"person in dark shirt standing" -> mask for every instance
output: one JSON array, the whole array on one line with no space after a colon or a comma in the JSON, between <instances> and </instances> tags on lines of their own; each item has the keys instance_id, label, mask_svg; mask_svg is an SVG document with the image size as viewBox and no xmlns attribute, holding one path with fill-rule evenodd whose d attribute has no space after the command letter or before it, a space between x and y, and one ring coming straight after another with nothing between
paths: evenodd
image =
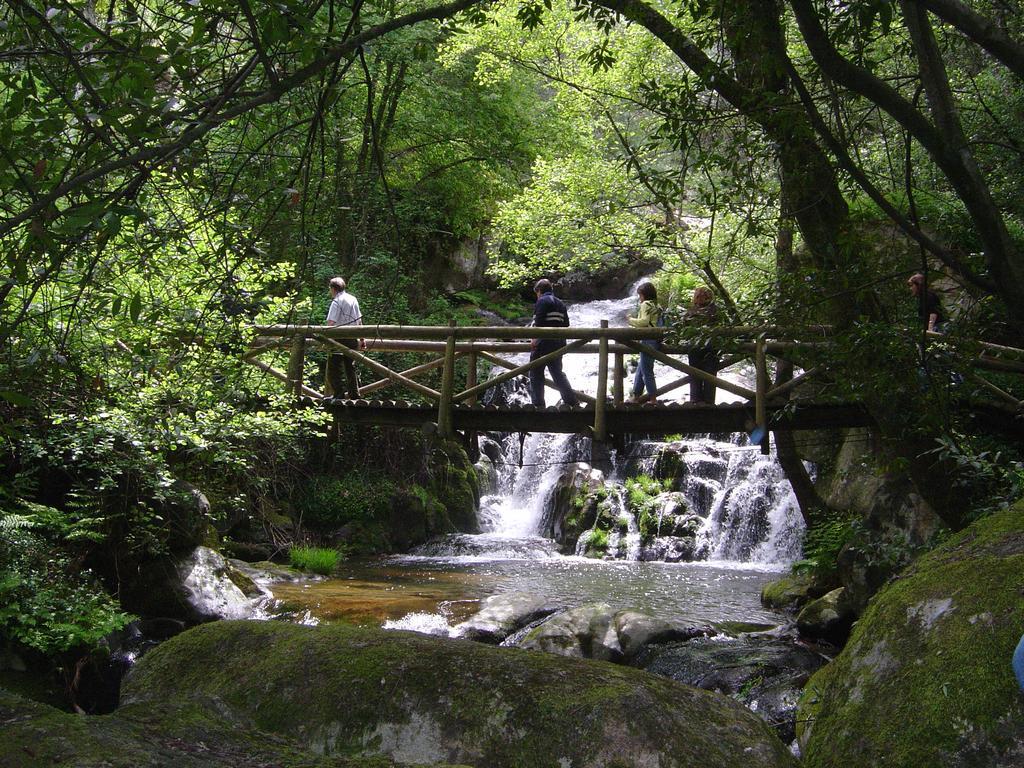
<instances>
[{"instance_id":1,"label":"person in dark shirt standing","mask_svg":"<svg viewBox=\"0 0 1024 768\"><path fill-rule=\"evenodd\" d=\"M530 370L530 392L533 405L539 408L545 407L545 395L544 370L546 367L560 392L564 403L575 408L579 403L578 398L563 371L562 366L563 359L559 357L549 362L544 366L539 366ZM569 322L567 310L563 302L554 295L551 282L546 279L539 279L533 288L537 298L533 323L534 327L569 327ZM566 342L561 339L534 339L531 343L531 362L564 346Z\"/></svg>"},{"instance_id":2,"label":"person in dark shirt standing","mask_svg":"<svg viewBox=\"0 0 1024 768\"><path fill-rule=\"evenodd\" d=\"M691 307L684 313L683 322L688 325L712 326L718 323L718 308L710 289L700 285L694 291ZM719 356L709 340L689 353L689 364L693 367L716 376L719 369ZM690 376L690 403L716 404L717 385L694 376Z\"/></svg>"},{"instance_id":3,"label":"person in dark shirt standing","mask_svg":"<svg viewBox=\"0 0 1024 768\"><path fill-rule=\"evenodd\" d=\"M918 312L921 323L929 331L941 333L945 333L945 318L939 298L932 290L927 287L925 276L921 273L916 273L909 278L907 284L911 294L918 299Z\"/></svg>"}]
</instances>

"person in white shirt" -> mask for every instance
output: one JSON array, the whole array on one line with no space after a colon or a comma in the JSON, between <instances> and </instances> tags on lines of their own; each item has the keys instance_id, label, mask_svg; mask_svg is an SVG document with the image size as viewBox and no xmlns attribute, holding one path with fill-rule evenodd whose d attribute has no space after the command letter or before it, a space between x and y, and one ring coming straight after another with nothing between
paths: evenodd
<instances>
[{"instance_id":1,"label":"person in white shirt","mask_svg":"<svg viewBox=\"0 0 1024 768\"><path fill-rule=\"evenodd\" d=\"M325 322L327 326L362 325L362 317L357 298L346 291L347 285L342 277L334 277L328 282L332 299ZM347 383L348 396L353 399L359 398L357 373L353 361L340 353L333 353L328 356L327 369L327 395L336 397L343 391L341 381L341 370L343 366ZM362 349L366 347L363 339L338 339L340 343L352 349Z\"/></svg>"}]
</instances>

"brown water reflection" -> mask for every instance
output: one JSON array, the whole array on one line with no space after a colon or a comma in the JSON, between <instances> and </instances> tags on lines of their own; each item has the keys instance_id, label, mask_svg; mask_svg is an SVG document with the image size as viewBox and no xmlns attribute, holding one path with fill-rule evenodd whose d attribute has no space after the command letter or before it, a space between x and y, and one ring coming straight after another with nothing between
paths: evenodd
<instances>
[{"instance_id":1,"label":"brown water reflection","mask_svg":"<svg viewBox=\"0 0 1024 768\"><path fill-rule=\"evenodd\" d=\"M309 583L283 583L270 586L283 612L303 621L307 614L321 621L340 621L379 626L386 621L396 622L416 614L440 615L448 626L461 622L477 611L481 601L489 595L516 591L545 596L555 607L568 608L591 602L608 603L612 608L639 610L682 625L727 621L778 623L780 617L760 606L761 587L778 575L773 571L720 563L599 562L576 558L548 558L537 560L438 559L422 558L380 559L346 562L337 578Z\"/></svg>"},{"instance_id":2,"label":"brown water reflection","mask_svg":"<svg viewBox=\"0 0 1024 768\"><path fill-rule=\"evenodd\" d=\"M463 621L477 611L481 600L493 592L493 579L478 573L462 571L443 571L384 565L377 561L370 563L354 563L346 566L347 575L314 583L282 583L271 586L274 595L281 603L281 611L307 611L322 621L343 621L363 625L379 625L388 620L397 620L411 613L443 613L450 623Z\"/></svg>"}]
</instances>

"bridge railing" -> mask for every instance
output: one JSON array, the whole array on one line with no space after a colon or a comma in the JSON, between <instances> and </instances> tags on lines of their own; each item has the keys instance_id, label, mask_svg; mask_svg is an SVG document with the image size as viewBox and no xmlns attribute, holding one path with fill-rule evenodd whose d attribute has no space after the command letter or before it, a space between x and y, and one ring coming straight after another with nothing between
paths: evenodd
<instances>
[{"instance_id":1,"label":"bridge railing","mask_svg":"<svg viewBox=\"0 0 1024 768\"><path fill-rule=\"evenodd\" d=\"M706 380L752 404L767 449L767 404L787 397L823 370L817 366L773 388L766 361L769 355L783 357L799 349L812 350L819 341L770 338L770 334L793 334L777 328L748 326L709 329L710 333L728 344L731 353L720 361L719 370L753 357L756 375L754 390L692 366L674 356L705 348L705 341L688 344L662 344L658 350L640 343L645 340L664 340L666 329L609 327L607 320L597 327L543 328L455 326L309 326L281 325L256 327L256 336L244 359L284 383L294 395L321 399L325 395L305 383L305 356L313 346L342 356L382 377L358 389L361 399L393 386L411 391L436 405L438 430L443 436L452 434L452 409L475 405L483 392L568 354L597 354L599 371L597 396L576 392L585 409L593 411L593 434L598 440L607 438L606 411L625 406L625 357L644 352L683 376L656 389L657 398L689 383L694 377ZM430 360L404 370L395 370L367 355L371 352L399 352L432 355ZM532 339L555 339L567 342L563 347L524 363L511 362L500 355L529 353ZM287 371L281 371L258 359L262 353L288 349ZM507 370L483 381L478 381L479 360ZM441 387L437 390L415 379L419 376L441 368ZM456 365L464 360L467 364L464 387L456 388ZM810 337L823 333L823 329L803 329ZM364 342L358 350L344 344L355 340ZM556 388L553 381L544 379L547 387ZM610 373L611 393L607 392Z\"/></svg>"},{"instance_id":2,"label":"bridge railing","mask_svg":"<svg viewBox=\"0 0 1024 768\"><path fill-rule=\"evenodd\" d=\"M664 344L666 329L609 327L607 320L598 327L538 328L511 327L366 325L352 326L273 325L256 327L256 337L243 359L283 382L293 394L321 400L325 396L305 382L305 359L308 349L317 348L341 355L381 377L357 390L361 400L393 386L413 392L436 405L438 431L447 437L453 433L452 409L475 405L483 392L568 354L598 354L598 387L596 396L576 393L587 410L593 410L592 435L601 441L607 437L606 410L624 407L625 355L644 352L683 376L662 386L654 393L657 398L699 377L753 405L755 425L765 452L768 445L768 407L786 401L796 389L819 377L829 369L825 361L807 366L808 353L820 351L829 345L829 329L818 326L796 330L770 326L736 326L705 329L702 339L692 343ZM718 371L745 360L753 361L755 378L753 390L688 364L675 356L706 348L708 338L717 338L730 353L721 358ZM1024 350L979 342L972 364L975 368L1024 373ZM427 354L431 359L410 368L397 371L367 355L371 352ZM525 363L510 362L500 355L529 353L532 339L555 339L567 342L561 348ZM1024 410L1024 404L984 378L969 374L975 382L1014 414ZM773 382L768 368L769 356L804 369L799 375ZM258 359L262 353L288 350L287 371L282 371ZM506 369L498 375L478 382L478 361ZM415 378L441 369L440 390L424 384ZM467 362L464 388L456 388L456 365ZM640 342L654 338L663 342L656 350ZM358 350L344 344L355 340L365 342ZM554 381L544 380L547 387L555 388ZM820 361L825 357L818 353L812 357ZM612 392L608 393L609 373Z\"/></svg>"}]
</instances>

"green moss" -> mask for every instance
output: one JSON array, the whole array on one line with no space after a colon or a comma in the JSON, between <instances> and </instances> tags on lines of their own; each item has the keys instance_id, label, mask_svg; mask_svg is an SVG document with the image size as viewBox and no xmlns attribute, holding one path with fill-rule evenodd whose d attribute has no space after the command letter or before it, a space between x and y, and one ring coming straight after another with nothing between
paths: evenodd
<instances>
[{"instance_id":1,"label":"green moss","mask_svg":"<svg viewBox=\"0 0 1024 768\"><path fill-rule=\"evenodd\" d=\"M280 768L395 768L395 762L380 756L326 757L314 754L280 738L248 730L235 723L223 721L210 712L193 704L126 706L110 716L85 718L33 703L0 689L0 719L6 724L0 731L0 753L4 766L24 767L61 765L79 768L163 768L171 765L184 768L234 768L241 765L262 765Z\"/></svg>"},{"instance_id":2,"label":"green moss","mask_svg":"<svg viewBox=\"0 0 1024 768\"><path fill-rule=\"evenodd\" d=\"M563 755L575 765L635 764L638 750L650 763L671 766L792 766L792 758L758 718L729 700L625 667L403 633L338 626L306 627L266 622L217 622L179 635L145 656L126 683L125 698L138 712L155 702L217 702L216 709L233 720L290 739L311 750L344 755L372 743L382 751L412 742L443 743L445 755L486 766L556 766Z\"/></svg>"},{"instance_id":3,"label":"green moss","mask_svg":"<svg viewBox=\"0 0 1024 768\"><path fill-rule=\"evenodd\" d=\"M588 538L586 544L586 556L591 557L599 557L605 554L608 548L608 532L601 529L593 529Z\"/></svg>"},{"instance_id":4,"label":"green moss","mask_svg":"<svg viewBox=\"0 0 1024 768\"><path fill-rule=\"evenodd\" d=\"M858 623L844 653L812 678L805 690L799 719L811 723L803 729L807 766L836 766L855 763L913 767L944 764L987 765L1019 748L1024 720L1024 704L1008 663L1024 628L1024 508L1019 506L972 526L917 562L875 597Z\"/></svg>"},{"instance_id":5,"label":"green moss","mask_svg":"<svg viewBox=\"0 0 1024 768\"><path fill-rule=\"evenodd\" d=\"M816 586L814 579L808 574L787 576L768 583L763 586L760 597L762 605L767 608L784 611L796 611L812 599L821 596L831 589Z\"/></svg>"}]
</instances>

